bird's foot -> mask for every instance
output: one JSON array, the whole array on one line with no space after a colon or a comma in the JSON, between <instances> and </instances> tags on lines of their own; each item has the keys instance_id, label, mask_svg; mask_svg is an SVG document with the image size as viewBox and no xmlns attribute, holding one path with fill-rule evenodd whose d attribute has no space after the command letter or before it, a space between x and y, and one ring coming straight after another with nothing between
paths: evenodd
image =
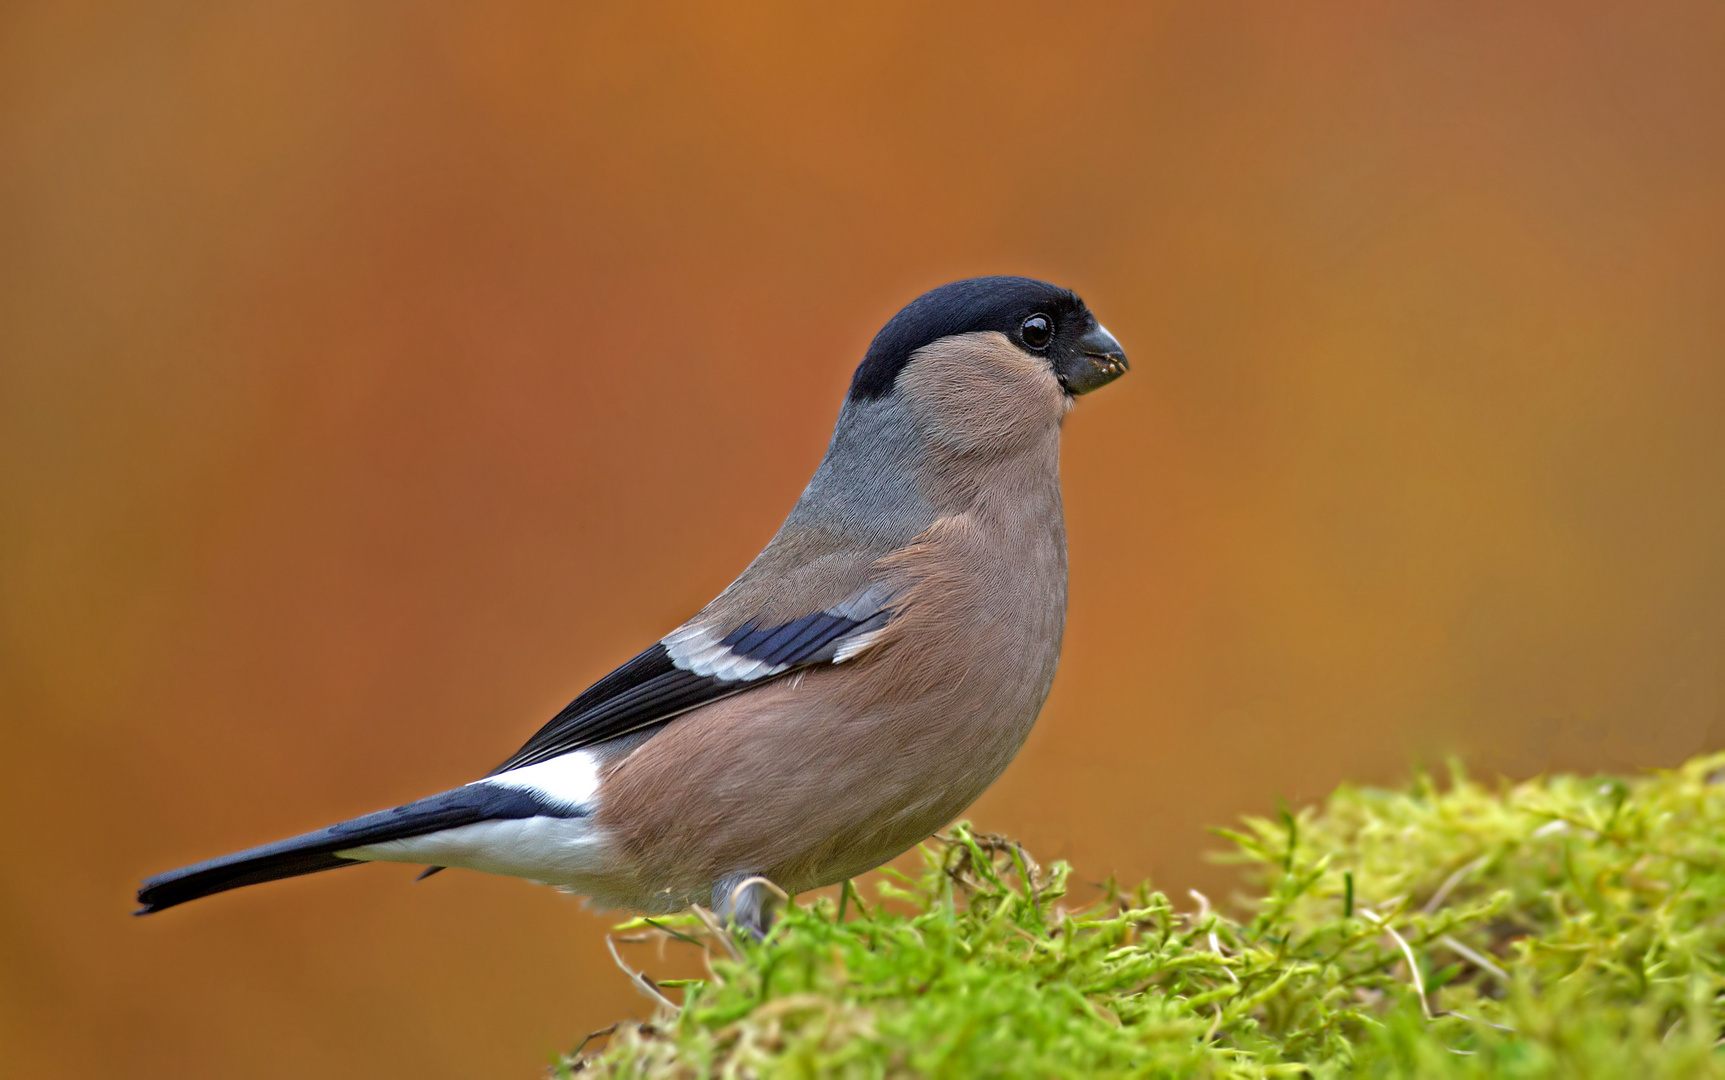
<instances>
[{"instance_id":1,"label":"bird's foot","mask_svg":"<svg viewBox=\"0 0 1725 1080\"><path fill-rule=\"evenodd\" d=\"M730 923L758 942L764 938L774 922L778 908L789 900L788 894L765 876L749 873L728 875L714 886L712 901L714 913L722 923Z\"/></svg>"}]
</instances>

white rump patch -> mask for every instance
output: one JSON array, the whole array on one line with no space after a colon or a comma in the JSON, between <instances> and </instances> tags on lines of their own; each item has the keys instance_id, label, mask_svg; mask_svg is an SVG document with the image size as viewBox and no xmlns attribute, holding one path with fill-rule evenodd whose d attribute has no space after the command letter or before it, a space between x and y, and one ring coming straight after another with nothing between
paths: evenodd
<instances>
[{"instance_id":1,"label":"white rump patch","mask_svg":"<svg viewBox=\"0 0 1725 1080\"><path fill-rule=\"evenodd\" d=\"M473 784L528 791L568 811L589 811L595 802L599 786L599 761L590 751L578 750L541 762L510 770L477 781Z\"/></svg>"},{"instance_id":2,"label":"white rump patch","mask_svg":"<svg viewBox=\"0 0 1725 1080\"><path fill-rule=\"evenodd\" d=\"M589 876L603 874L613 867L605 837L591 818L536 817L481 822L414 837L368 845L335 853L341 857L359 860L416 863L460 868L582 889Z\"/></svg>"},{"instance_id":3,"label":"white rump patch","mask_svg":"<svg viewBox=\"0 0 1725 1080\"><path fill-rule=\"evenodd\" d=\"M362 860L419 863L468 869L561 885L578 885L584 876L604 871L607 864L604 837L589 815L596 806L600 780L597 756L580 749L546 761L497 774L466 785L522 790L577 816L567 817L544 816L486 821L336 852L342 857Z\"/></svg>"}]
</instances>

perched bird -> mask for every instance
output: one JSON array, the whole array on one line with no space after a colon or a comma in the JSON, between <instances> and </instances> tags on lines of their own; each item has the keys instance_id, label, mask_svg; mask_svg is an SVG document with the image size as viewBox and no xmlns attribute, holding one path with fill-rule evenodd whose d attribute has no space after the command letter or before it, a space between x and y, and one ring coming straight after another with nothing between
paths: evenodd
<instances>
[{"instance_id":1,"label":"perched bird","mask_svg":"<svg viewBox=\"0 0 1725 1080\"><path fill-rule=\"evenodd\" d=\"M488 776L461 787L306 834L151 877L139 889L140 915L233 888L374 860L465 868L562 886L604 905L664 913L702 902L757 934L770 916L761 878L791 893L845 880L901 854L958 815L998 777L1024 742L1050 688L1060 651L1067 603L1067 553L1058 469L1059 431L1074 398L1110 382L1128 369L1122 349L1075 293L1021 277L984 277L946 284L912 301L879 331L855 373L825 457L778 533L736 580L699 613L579 695Z\"/></svg>"}]
</instances>

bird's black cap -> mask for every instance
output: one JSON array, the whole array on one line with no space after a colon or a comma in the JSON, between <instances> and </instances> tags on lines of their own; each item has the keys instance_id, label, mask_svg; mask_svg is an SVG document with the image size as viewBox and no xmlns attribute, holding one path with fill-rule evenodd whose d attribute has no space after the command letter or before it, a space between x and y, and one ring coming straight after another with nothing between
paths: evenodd
<instances>
[{"instance_id":1,"label":"bird's black cap","mask_svg":"<svg viewBox=\"0 0 1725 1080\"><path fill-rule=\"evenodd\" d=\"M927 292L900 310L876 335L854 375L848 397L863 402L890 394L897 376L917 350L949 335L996 330L1023 347L1022 326L1030 315L1042 313L1054 322L1052 340L1034 351L1055 357L1079 349L1078 341L1097 324L1081 299L1069 290L1039 280L1012 276L989 276L956 281Z\"/></svg>"}]
</instances>

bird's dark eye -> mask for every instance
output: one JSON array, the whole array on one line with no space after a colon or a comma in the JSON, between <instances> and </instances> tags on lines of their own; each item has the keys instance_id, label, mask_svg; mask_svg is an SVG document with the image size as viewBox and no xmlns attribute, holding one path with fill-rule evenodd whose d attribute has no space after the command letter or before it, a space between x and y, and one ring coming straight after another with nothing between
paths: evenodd
<instances>
[{"instance_id":1,"label":"bird's dark eye","mask_svg":"<svg viewBox=\"0 0 1725 1080\"><path fill-rule=\"evenodd\" d=\"M1047 345L1052 335L1052 323L1048 316L1039 313L1029 316L1022 325L1021 332L1024 342L1031 348L1040 350Z\"/></svg>"}]
</instances>

